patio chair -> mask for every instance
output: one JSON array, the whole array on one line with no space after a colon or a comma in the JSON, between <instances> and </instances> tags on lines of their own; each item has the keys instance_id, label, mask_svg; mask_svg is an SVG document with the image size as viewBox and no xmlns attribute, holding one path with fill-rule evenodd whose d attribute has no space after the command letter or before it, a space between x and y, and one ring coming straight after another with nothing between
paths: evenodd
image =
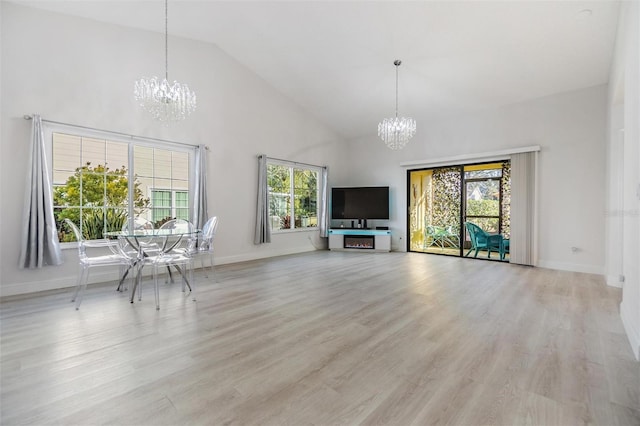
<instances>
[{"instance_id":1,"label":"patio chair","mask_svg":"<svg viewBox=\"0 0 640 426\"><path fill-rule=\"evenodd\" d=\"M468 257L471 252L475 250L474 257L477 257L479 250L487 250L488 254L487 257L490 258L492 250L493 251L502 255L502 251L503 243L502 245L503 236L499 234L490 234L483 230L477 225L471 222L464 222L465 226L469 234L471 242L471 247L464 257Z\"/></svg>"},{"instance_id":2,"label":"patio chair","mask_svg":"<svg viewBox=\"0 0 640 426\"><path fill-rule=\"evenodd\" d=\"M440 227L431 225L425 226L424 245L425 249L429 248L435 245L444 250L444 230Z\"/></svg>"},{"instance_id":3,"label":"patio chair","mask_svg":"<svg viewBox=\"0 0 640 426\"><path fill-rule=\"evenodd\" d=\"M505 260L506 254L510 254L510 239L504 238L503 237L500 253L500 258L501 260Z\"/></svg>"},{"instance_id":4,"label":"patio chair","mask_svg":"<svg viewBox=\"0 0 640 426\"><path fill-rule=\"evenodd\" d=\"M449 244L451 247L458 248L460 247L460 239L459 234L453 231L453 226L450 225L443 230L445 242Z\"/></svg>"},{"instance_id":5,"label":"patio chair","mask_svg":"<svg viewBox=\"0 0 640 426\"><path fill-rule=\"evenodd\" d=\"M459 236L454 232L452 226L444 227L429 225L425 227L424 246L425 249L435 245L443 249L447 245L451 247L459 247Z\"/></svg>"}]
</instances>

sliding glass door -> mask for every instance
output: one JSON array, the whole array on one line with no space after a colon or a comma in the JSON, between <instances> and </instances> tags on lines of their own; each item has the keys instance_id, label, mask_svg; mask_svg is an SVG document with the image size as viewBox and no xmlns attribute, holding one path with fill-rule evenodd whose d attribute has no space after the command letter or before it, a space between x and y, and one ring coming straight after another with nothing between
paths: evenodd
<instances>
[{"instance_id":1,"label":"sliding glass door","mask_svg":"<svg viewBox=\"0 0 640 426\"><path fill-rule=\"evenodd\" d=\"M408 202L409 210L408 225L409 229L408 250L422 252L453 255L459 256L461 248L460 242L462 201L462 168L458 166L411 171L408 174Z\"/></svg>"},{"instance_id":2,"label":"sliding glass door","mask_svg":"<svg viewBox=\"0 0 640 426\"><path fill-rule=\"evenodd\" d=\"M494 260L509 260L507 251L510 228L510 161L490 163L473 164L408 171L407 177L408 231L408 251L459 256L469 255L487 258L491 258L488 250L481 246L476 253L474 242L464 224L469 221L488 235L501 235L492 239L507 241L501 245L503 254L493 256Z\"/></svg>"}]
</instances>

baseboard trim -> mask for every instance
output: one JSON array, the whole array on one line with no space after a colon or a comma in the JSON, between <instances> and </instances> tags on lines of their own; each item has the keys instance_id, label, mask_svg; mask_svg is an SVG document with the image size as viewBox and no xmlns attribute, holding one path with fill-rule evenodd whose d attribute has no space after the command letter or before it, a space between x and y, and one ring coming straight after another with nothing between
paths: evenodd
<instances>
[{"instance_id":1,"label":"baseboard trim","mask_svg":"<svg viewBox=\"0 0 640 426\"><path fill-rule=\"evenodd\" d=\"M624 304L622 302L620 305L620 314L624 328L636 360L640 361L640 332L636 329L634 325L634 321L630 312L626 309Z\"/></svg>"},{"instance_id":2,"label":"baseboard trim","mask_svg":"<svg viewBox=\"0 0 640 426\"><path fill-rule=\"evenodd\" d=\"M619 276L616 276L608 275L604 278L606 279L606 283L607 285L612 287L621 288L623 287L623 283L619 281Z\"/></svg>"},{"instance_id":3,"label":"baseboard trim","mask_svg":"<svg viewBox=\"0 0 640 426\"><path fill-rule=\"evenodd\" d=\"M312 246L305 245L297 248L289 248L277 250L270 250L266 252L257 251L249 253L245 253L238 255L219 257L214 258L215 265L229 264L269 258L274 257L283 256L314 251L318 250Z\"/></svg>"},{"instance_id":4,"label":"baseboard trim","mask_svg":"<svg viewBox=\"0 0 640 426\"><path fill-rule=\"evenodd\" d=\"M604 275L604 265L591 265L579 264L564 262L549 261L545 260L539 260L536 266L551 269L562 270L566 271L588 273L593 274Z\"/></svg>"},{"instance_id":5,"label":"baseboard trim","mask_svg":"<svg viewBox=\"0 0 640 426\"><path fill-rule=\"evenodd\" d=\"M67 276L55 279L49 279L45 281L36 281L17 283L3 284L0 288L0 297L14 296L45 291L55 290L69 288L73 288L76 284L76 275L72 277ZM92 284L117 280L118 277L116 273L108 271L91 271L88 278L88 284Z\"/></svg>"}]
</instances>

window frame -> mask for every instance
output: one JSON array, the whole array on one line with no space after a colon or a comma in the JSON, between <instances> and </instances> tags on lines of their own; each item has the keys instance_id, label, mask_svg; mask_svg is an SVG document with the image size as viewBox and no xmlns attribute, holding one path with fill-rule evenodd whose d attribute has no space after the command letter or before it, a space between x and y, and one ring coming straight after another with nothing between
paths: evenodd
<instances>
[{"instance_id":1,"label":"window frame","mask_svg":"<svg viewBox=\"0 0 640 426\"><path fill-rule=\"evenodd\" d=\"M128 154L127 177L129 185L128 194L128 217L133 216L133 191L135 178L134 167L134 146L168 150L189 153L189 162L188 186L189 200L188 205L190 221L193 217L194 194L196 183L196 155L198 146L189 144L142 137L104 130L93 129L86 127L67 124L43 121L43 132L45 144L45 154L49 168L48 173L51 180L51 189L55 188L53 177L54 170L53 163L53 139L54 133L61 133L86 138L93 138L127 144L128 148ZM76 242L61 242L60 245L62 249L77 248ZM172 192L172 203L174 195Z\"/></svg>"},{"instance_id":2,"label":"window frame","mask_svg":"<svg viewBox=\"0 0 640 426\"><path fill-rule=\"evenodd\" d=\"M177 198L178 193L185 193L188 197L189 192L182 189L173 189L160 186L156 187L148 187L149 197L152 201L154 193L158 192L162 192L169 193L169 206L157 207L155 209L160 209L169 210L170 212L169 216L179 219L185 219L178 217L177 210L186 208L177 205L178 197ZM187 206L189 212L188 216L191 217L191 203L188 199ZM153 221L160 220L154 218ZM154 214L152 211L152 218Z\"/></svg>"},{"instance_id":3,"label":"window frame","mask_svg":"<svg viewBox=\"0 0 640 426\"><path fill-rule=\"evenodd\" d=\"M272 234L282 234L298 232L317 232L320 227L321 194L323 174L323 167L299 163L291 161L267 158L267 173L270 165L288 167L290 172L290 186L288 195L291 199L290 208L290 217L294 219L290 221L290 228L278 229L271 229ZM317 174L316 185L316 215L318 222L316 226L299 227L295 227L295 179L293 178L294 170L311 171ZM271 200L271 190L268 186L268 199Z\"/></svg>"},{"instance_id":4,"label":"window frame","mask_svg":"<svg viewBox=\"0 0 640 426\"><path fill-rule=\"evenodd\" d=\"M495 161L463 165L462 190L463 201L462 208L462 223L474 218L481 219L497 219L497 233L501 235L503 228L504 215L503 208L503 185L504 163L511 161L509 160L503 160L501 161ZM467 215L468 201L468 183L480 183L490 181L497 181L498 185L498 215ZM500 170L500 176L482 177L467 177L467 172L480 170ZM468 231L464 227L464 239L462 245L464 245L464 241L469 241ZM494 164L501 164L501 168L481 168L484 166L492 165ZM464 170L468 166L476 167L476 170Z\"/></svg>"}]
</instances>

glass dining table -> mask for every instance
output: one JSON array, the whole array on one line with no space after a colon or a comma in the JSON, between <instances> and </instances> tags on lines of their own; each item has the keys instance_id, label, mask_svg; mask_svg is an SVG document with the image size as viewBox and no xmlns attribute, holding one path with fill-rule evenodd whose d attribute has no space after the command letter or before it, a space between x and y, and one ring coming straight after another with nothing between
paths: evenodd
<instances>
[{"instance_id":1,"label":"glass dining table","mask_svg":"<svg viewBox=\"0 0 640 426\"><path fill-rule=\"evenodd\" d=\"M169 254L177 249L189 249L183 247L185 239L191 239L197 236L202 230L196 229L177 227L178 228L156 229L141 229L114 231L108 231L103 234L105 238L120 240L133 249L128 254L136 257L133 266L123 273L118 285L118 291L122 291L124 282L131 269L138 268L135 278L130 301L134 303L135 292L141 282L143 267L148 263L152 263L152 259L165 254ZM186 273L177 265L172 265L180 274L191 291L191 286L188 280ZM171 280L173 280L169 266L167 266Z\"/></svg>"}]
</instances>

